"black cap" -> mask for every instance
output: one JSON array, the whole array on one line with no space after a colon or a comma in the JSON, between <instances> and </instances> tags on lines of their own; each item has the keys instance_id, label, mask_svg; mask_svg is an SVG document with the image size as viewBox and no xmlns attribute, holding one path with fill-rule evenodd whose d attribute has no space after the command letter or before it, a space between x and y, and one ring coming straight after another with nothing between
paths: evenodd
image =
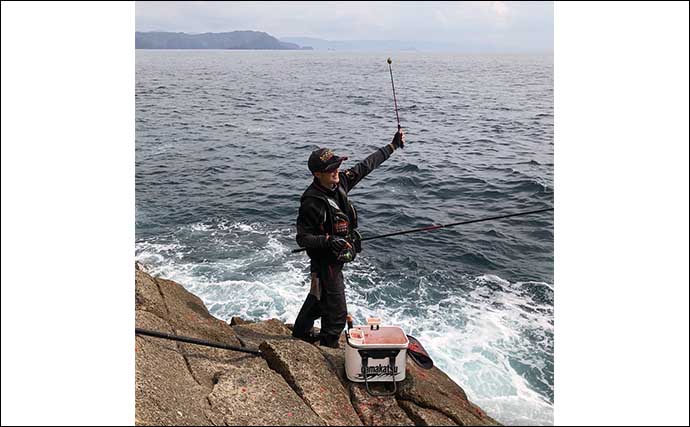
<instances>
[{"instance_id":1,"label":"black cap","mask_svg":"<svg viewBox=\"0 0 690 427\"><path fill-rule=\"evenodd\" d=\"M313 151L311 154L308 161L308 167L311 172L324 172L338 168L342 162L348 159L348 157L340 157L335 155L331 149L325 148L321 148Z\"/></svg>"}]
</instances>

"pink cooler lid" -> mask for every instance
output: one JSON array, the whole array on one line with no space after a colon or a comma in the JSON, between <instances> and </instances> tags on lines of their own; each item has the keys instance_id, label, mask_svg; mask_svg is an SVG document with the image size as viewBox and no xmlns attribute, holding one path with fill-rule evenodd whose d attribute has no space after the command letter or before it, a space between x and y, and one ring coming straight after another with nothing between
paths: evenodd
<instances>
[{"instance_id":1,"label":"pink cooler lid","mask_svg":"<svg viewBox=\"0 0 690 427\"><path fill-rule=\"evenodd\" d=\"M382 326L378 329L372 329L366 326L365 327L361 327L361 329L364 334L364 344L369 345L385 344L390 345L403 345L407 344L408 340L402 329L396 326Z\"/></svg>"}]
</instances>

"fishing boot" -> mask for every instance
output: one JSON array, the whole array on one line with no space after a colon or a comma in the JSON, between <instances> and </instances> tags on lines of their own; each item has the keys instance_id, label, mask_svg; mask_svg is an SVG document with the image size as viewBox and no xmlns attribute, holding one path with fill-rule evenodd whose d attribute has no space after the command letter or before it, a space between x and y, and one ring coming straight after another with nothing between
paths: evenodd
<instances>
[{"instance_id":1,"label":"fishing boot","mask_svg":"<svg viewBox=\"0 0 690 427\"><path fill-rule=\"evenodd\" d=\"M337 349L340 348L339 341L339 336L335 335L322 335L320 338L320 346L328 347Z\"/></svg>"}]
</instances>

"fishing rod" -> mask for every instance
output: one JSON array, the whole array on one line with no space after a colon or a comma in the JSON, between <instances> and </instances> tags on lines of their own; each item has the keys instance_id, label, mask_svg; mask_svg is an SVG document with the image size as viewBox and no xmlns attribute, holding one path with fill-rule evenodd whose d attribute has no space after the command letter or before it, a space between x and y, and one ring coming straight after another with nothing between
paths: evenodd
<instances>
[{"instance_id":1,"label":"fishing rod","mask_svg":"<svg viewBox=\"0 0 690 427\"><path fill-rule=\"evenodd\" d=\"M139 328L135 328L135 335L142 335L183 342L205 346L253 354L258 355L262 353L258 350L227 345L222 343L181 336Z\"/></svg>"},{"instance_id":2,"label":"fishing rod","mask_svg":"<svg viewBox=\"0 0 690 427\"><path fill-rule=\"evenodd\" d=\"M398 129L399 132L401 128L398 112L397 101L395 90L393 77L392 72L392 66L391 68L392 61L390 57L386 60L389 66L389 70L391 78L391 81L394 98L394 102L396 117ZM401 148L403 148L402 145Z\"/></svg>"},{"instance_id":3,"label":"fishing rod","mask_svg":"<svg viewBox=\"0 0 690 427\"><path fill-rule=\"evenodd\" d=\"M464 221L441 225L435 225L396 232L380 235L363 238L360 241L365 241L388 237L424 231L428 231L468 224L494 220L540 213L554 210L554 208L545 208L543 209L516 213L485 218ZM300 248L291 251L291 253L298 253L307 250L307 248Z\"/></svg>"}]
</instances>

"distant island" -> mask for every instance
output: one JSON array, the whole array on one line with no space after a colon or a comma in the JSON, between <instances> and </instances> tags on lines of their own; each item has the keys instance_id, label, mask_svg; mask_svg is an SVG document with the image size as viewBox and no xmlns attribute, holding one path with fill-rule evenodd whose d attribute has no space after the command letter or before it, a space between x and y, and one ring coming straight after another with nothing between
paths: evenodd
<instances>
[{"instance_id":1,"label":"distant island","mask_svg":"<svg viewBox=\"0 0 690 427\"><path fill-rule=\"evenodd\" d=\"M264 32L254 31L231 31L233 32L190 34L178 32L135 32L135 49L253 49L276 50L311 50L310 47L301 47L296 43L284 42Z\"/></svg>"}]
</instances>

